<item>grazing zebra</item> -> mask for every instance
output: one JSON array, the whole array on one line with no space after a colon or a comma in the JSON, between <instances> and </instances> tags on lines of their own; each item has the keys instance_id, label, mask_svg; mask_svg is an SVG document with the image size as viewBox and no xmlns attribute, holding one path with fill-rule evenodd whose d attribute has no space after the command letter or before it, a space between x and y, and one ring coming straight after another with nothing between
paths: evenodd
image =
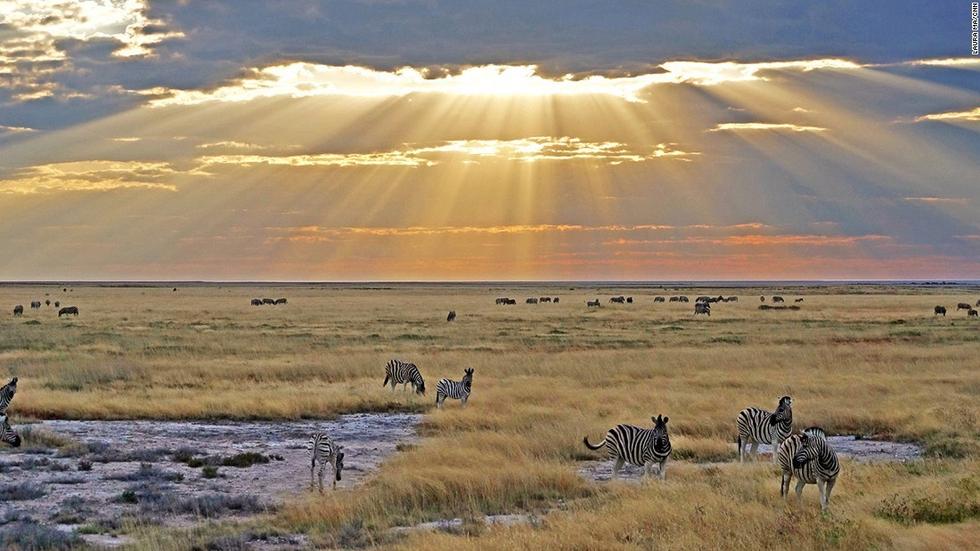
<instances>
[{"instance_id":1,"label":"grazing zebra","mask_svg":"<svg viewBox=\"0 0 980 551\"><path fill-rule=\"evenodd\" d=\"M269 305L273 305L275 304L275 300L270 298L263 298L262 301L263 304Z\"/></svg>"},{"instance_id":2,"label":"grazing zebra","mask_svg":"<svg viewBox=\"0 0 980 551\"><path fill-rule=\"evenodd\" d=\"M456 317L456 313L454 310L450 310L447 316L447 322L451 322L455 321Z\"/></svg>"},{"instance_id":3,"label":"grazing zebra","mask_svg":"<svg viewBox=\"0 0 980 551\"><path fill-rule=\"evenodd\" d=\"M658 296L654 298L654 303L661 303L665 302L665 298L662 296Z\"/></svg>"},{"instance_id":4,"label":"grazing zebra","mask_svg":"<svg viewBox=\"0 0 980 551\"><path fill-rule=\"evenodd\" d=\"M608 457L615 460L613 468L613 478L617 477L624 462L643 467L645 476L649 476L651 467L654 463L658 463L658 475L661 480L665 479L667 461L672 451L667 428L668 417L659 415L655 418L651 417L654 424L654 429L646 429L631 425L621 424L609 429L603 441L596 445L590 443L586 435L583 440L584 444L591 450L598 450L604 446L608 453Z\"/></svg>"},{"instance_id":5,"label":"grazing zebra","mask_svg":"<svg viewBox=\"0 0 980 551\"><path fill-rule=\"evenodd\" d=\"M601 303L600 303L599 299L596 299L592 301L587 301L587 307L601 307Z\"/></svg>"},{"instance_id":6,"label":"grazing zebra","mask_svg":"<svg viewBox=\"0 0 980 551\"><path fill-rule=\"evenodd\" d=\"M688 297L686 296L682 296L678 297L680 302L682 302L686 303L690 302Z\"/></svg>"},{"instance_id":7,"label":"grazing zebra","mask_svg":"<svg viewBox=\"0 0 980 551\"><path fill-rule=\"evenodd\" d=\"M809 427L801 434L791 436L780 445L778 451L778 462L782 471L782 476L780 493L783 498L788 497L790 484L794 474L797 478L796 492L798 501L802 501L802 492L805 484L817 484L820 494L821 510L827 510L831 493L840 471L840 466L836 454L829 444L824 430L818 427Z\"/></svg>"},{"instance_id":8,"label":"grazing zebra","mask_svg":"<svg viewBox=\"0 0 980 551\"><path fill-rule=\"evenodd\" d=\"M772 302L776 303L780 303L785 302L783 297L781 296L773 296L772 298Z\"/></svg>"},{"instance_id":9,"label":"grazing zebra","mask_svg":"<svg viewBox=\"0 0 980 551\"><path fill-rule=\"evenodd\" d=\"M0 442L3 442L15 448L21 446L21 437L13 430L8 421L8 416L5 414L0 414Z\"/></svg>"},{"instance_id":10,"label":"grazing zebra","mask_svg":"<svg viewBox=\"0 0 980 551\"><path fill-rule=\"evenodd\" d=\"M779 401L776 411L771 413L763 409L751 407L743 410L738 414L737 419L739 461L743 463L746 453L746 449L751 442L751 455L757 455L759 443L772 444L773 450L772 461L776 462L776 451L781 443L792 433L792 400L790 396L782 396Z\"/></svg>"},{"instance_id":11,"label":"grazing zebra","mask_svg":"<svg viewBox=\"0 0 980 551\"><path fill-rule=\"evenodd\" d=\"M538 304L538 298L527 298L525 302L527 304Z\"/></svg>"},{"instance_id":12,"label":"grazing zebra","mask_svg":"<svg viewBox=\"0 0 980 551\"><path fill-rule=\"evenodd\" d=\"M58 313L59 319L63 315L73 315L77 317L79 313L79 309L75 306L65 307L60 309Z\"/></svg>"},{"instance_id":13,"label":"grazing zebra","mask_svg":"<svg viewBox=\"0 0 980 551\"><path fill-rule=\"evenodd\" d=\"M552 301L554 304L558 304L560 301L560 297L554 297L552 300Z\"/></svg>"},{"instance_id":14,"label":"grazing zebra","mask_svg":"<svg viewBox=\"0 0 980 551\"><path fill-rule=\"evenodd\" d=\"M263 301L262 300L257 298L253 298L250 302L252 306L259 306L263 305Z\"/></svg>"},{"instance_id":15,"label":"grazing zebra","mask_svg":"<svg viewBox=\"0 0 980 551\"><path fill-rule=\"evenodd\" d=\"M804 302L804 298L796 298L794 302L796 303L800 303Z\"/></svg>"},{"instance_id":16,"label":"grazing zebra","mask_svg":"<svg viewBox=\"0 0 980 551\"><path fill-rule=\"evenodd\" d=\"M24 310L22 305L17 305L14 307L13 314L15 316L19 316L23 315L23 310Z\"/></svg>"},{"instance_id":17,"label":"grazing zebra","mask_svg":"<svg viewBox=\"0 0 980 551\"><path fill-rule=\"evenodd\" d=\"M978 317L978 312L976 309L972 309L972 308L967 312L968 317Z\"/></svg>"},{"instance_id":18,"label":"grazing zebra","mask_svg":"<svg viewBox=\"0 0 980 551\"><path fill-rule=\"evenodd\" d=\"M437 385L437 391L436 402L437 408L441 408L445 399L449 398L461 400L461 407L465 407L472 389L473 368L466 368L462 380L458 382L444 378L439 381Z\"/></svg>"},{"instance_id":19,"label":"grazing zebra","mask_svg":"<svg viewBox=\"0 0 980 551\"><path fill-rule=\"evenodd\" d=\"M18 377L13 377L11 381L2 387L0 387L0 415L5 414L7 409L17 390Z\"/></svg>"},{"instance_id":20,"label":"grazing zebra","mask_svg":"<svg viewBox=\"0 0 980 551\"><path fill-rule=\"evenodd\" d=\"M393 391L395 388L396 384L403 384L403 390L406 390L408 383L412 385L415 393L425 395L425 387L424 380L415 364L401 361L396 359L392 359L385 365L386 376L382 386L386 386L390 383Z\"/></svg>"},{"instance_id":21,"label":"grazing zebra","mask_svg":"<svg viewBox=\"0 0 980 551\"><path fill-rule=\"evenodd\" d=\"M40 309L41 305L41 302L39 301L31 301L30 306L31 309Z\"/></svg>"},{"instance_id":22,"label":"grazing zebra","mask_svg":"<svg viewBox=\"0 0 980 551\"><path fill-rule=\"evenodd\" d=\"M284 305L288 303L287 299L285 298L279 298L274 301L274 305Z\"/></svg>"},{"instance_id":23,"label":"grazing zebra","mask_svg":"<svg viewBox=\"0 0 980 551\"><path fill-rule=\"evenodd\" d=\"M946 315L946 308L943 306L936 305L934 309L934 315L941 315L945 317Z\"/></svg>"},{"instance_id":24,"label":"grazing zebra","mask_svg":"<svg viewBox=\"0 0 980 551\"><path fill-rule=\"evenodd\" d=\"M311 459L311 488L318 484L319 491L323 493L323 479L326 466L331 465L334 471L333 489L336 489L337 482L342 479L342 471L344 467L344 453L341 446L333 442L325 433L317 432L312 435L309 444ZM321 464L315 479L314 472L318 462Z\"/></svg>"},{"instance_id":25,"label":"grazing zebra","mask_svg":"<svg viewBox=\"0 0 980 551\"><path fill-rule=\"evenodd\" d=\"M738 302L738 297L736 296L731 296L727 298L729 302Z\"/></svg>"},{"instance_id":26,"label":"grazing zebra","mask_svg":"<svg viewBox=\"0 0 980 551\"><path fill-rule=\"evenodd\" d=\"M704 314L710 316L711 309L709 303L705 302L696 302L695 304L694 315Z\"/></svg>"},{"instance_id":27,"label":"grazing zebra","mask_svg":"<svg viewBox=\"0 0 980 551\"><path fill-rule=\"evenodd\" d=\"M550 303L552 299L550 298L552 297L540 297L539 300L540 303Z\"/></svg>"},{"instance_id":28,"label":"grazing zebra","mask_svg":"<svg viewBox=\"0 0 980 551\"><path fill-rule=\"evenodd\" d=\"M961 310L962 309L969 310L972 308L970 304L966 303L958 303L957 307L957 311Z\"/></svg>"}]
</instances>

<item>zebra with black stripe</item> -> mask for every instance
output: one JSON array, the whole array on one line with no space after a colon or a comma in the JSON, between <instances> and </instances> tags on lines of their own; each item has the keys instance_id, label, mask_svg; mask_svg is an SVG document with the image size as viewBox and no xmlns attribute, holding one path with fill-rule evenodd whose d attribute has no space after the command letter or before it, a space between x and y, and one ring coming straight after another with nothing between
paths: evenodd
<instances>
[{"instance_id":1,"label":"zebra with black stripe","mask_svg":"<svg viewBox=\"0 0 980 551\"><path fill-rule=\"evenodd\" d=\"M9 383L0 388L0 415L5 413L17 390L18 377L14 377Z\"/></svg>"},{"instance_id":2,"label":"zebra with black stripe","mask_svg":"<svg viewBox=\"0 0 980 551\"><path fill-rule=\"evenodd\" d=\"M9 423L6 411L16 392L18 379L15 376L9 383L0 388L0 441L17 448L21 445L21 437L12 428Z\"/></svg>"},{"instance_id":3,"label":"zebra with black stripe","mask_svg":"<svg viewBox=\"0 0 980 551\"><path fill-rule=\"evenodd\" d=\"M603 441L594 446L590 443L587 436L582 439L584 443L590 450L598 450L605 446L609 458L615 460L613 468L613 478L617 478L620 470L624 462L644 467L644 476L650 476L651 467L654 463L658 464L658 476L661 480L665 479L666 465L672 449L667 428L669 417L659 415L655 418L651 417L654 424L653 429L646 429L631 425L621 424L609 429Z\"/></svg>"},{"instance_id":4,"label":"zebra with black stripe","mask_svg":"<svg viewBox=\"0 0 980 551\"><path fill-rule=\"evenodd\" d=\"M385 365L386 376L382 386L386 386L390 383L393 391L397 384L403 384L403 390L406 390L408 383L412 385L415 393L425 395L425 385L423 377L415 364L401 361L396 359L392 359Z\"/></svg>"},{"instance_id":5,"label":"zebra with black stripe","mask_svg":"<svg viewBox=\"0 0 980 551\"><path fill-rule=\"evenodd\" d=\"M790 396L782 396L779 401L777 408L774 412L752 407L743 410L737 415L738 443L739 462L743 462L746 455L746 449L751 442L751 454L757 456L759 444L764 443L771 444L773 449L772 462L776 462L776 451L781 443L790 436L792 429L792 400Z\"/></svg>"},{"instance_id":6,"label":"zebra with black stripe","mask_svg":"<svg viewBox=\"0 0 980 551\"><path fill-rule=\"evenodd\" d=\"M780 493L785 499L789 494L789 487L794 474L797 478L796 491L798 502L802 502L802 492L806 484L817 484L819 491L822 510L828 510L831 493L840 472L840 466L836 453L828 443L825 431L818 427L810 427L800 434L791 436L780 445L778 452L778 462L782 471L782 476Z\"/></svg>"},{"instance_id":7,"label":"zebra with black stripe","mask_svg":"<svg viewBox=\"0 0 980 551\"><path fill-rule=\"evenodd\" d=\"M473 368L466 368L462 380L458 382L445 378L441 379L437 385L437 391L436 402L437 408L441 408L445 400L449 398L461 400L461 407L465 407L472 390Z\"/></svg>"},{"instance_id":8,"label":"zebra with black stripe","mask_svg":"<svg viewBox=\"0 0 980 551\"><path fill-rule=\"evenodd\" d=\"M337 482L341 480L344 466L344 453L341 446L333 442L327 434L320 432L315 432L311 438L309 444L311 456L311 488L318 484L319 490L322 494L324 473L327 465L332 466L334 473L333 489L336 489ZM318 461L320 466L315 479L314 472Z\"/></svg>"}]
</instances>

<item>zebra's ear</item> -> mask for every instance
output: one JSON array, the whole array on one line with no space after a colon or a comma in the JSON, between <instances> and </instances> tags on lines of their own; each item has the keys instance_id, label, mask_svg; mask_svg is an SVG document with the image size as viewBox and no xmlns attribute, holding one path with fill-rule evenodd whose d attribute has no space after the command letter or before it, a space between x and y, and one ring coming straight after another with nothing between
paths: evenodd
<instances>
[{"instance_id":1,"label":"zebra's ear","mask_svg":"<svg viewBox=\"0 0 980 551\"><path fill-rule=\"evenodd\" d=\"M662 420L664 425L666 425L669 419L669 417L668 416L664 416Z\"/></svg>"}]
</instances>

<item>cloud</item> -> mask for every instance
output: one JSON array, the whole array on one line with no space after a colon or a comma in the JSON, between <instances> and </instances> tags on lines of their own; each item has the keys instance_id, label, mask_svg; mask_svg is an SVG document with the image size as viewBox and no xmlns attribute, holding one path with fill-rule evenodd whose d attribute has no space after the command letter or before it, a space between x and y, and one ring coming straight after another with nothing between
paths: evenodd
<instances>
[{"instance_id":1,"label":"cloud","mask_svg":"<svg viewBox=\"0 0 980 551\"><path fill-rule=\"evenodd\" d=\"M166 162L114 161L95 160L58 163L33 166L19 170L10 178L0 180L0 193L11 194L39 194L66 191L107 191L117 189L139 188L172 191L177 189L169 180L181 173Z\"/></svg>"},{"instance_id":2,"label":"cloud","mask_svg":"<svg viewBox=\"0 0 980 551\"><path fill-rule=\"evenodd\" d=\"M199 149L221 149L244 150L264 150L270 148L268 146L247 142L235 141L230 140L226 141L203 143L196 146Z\"/></svg>"},{"instance_id":3,"label":"cloud","mask_svg":"<svg viewBox=\"0 0 980 551\"><path fill-rule=\"evenodd\" d=\"M923 66L955 67L980 65L980 58L974 57L964 57L962 58L939 58L927 59L911 60L899 63L900 65ZM884 64L886 67L888 64Z\"/></svg>"},{"instance_id":4,"label":"cloud","mask_svg":"<svg viewBox=\"0 0 980 551\"><path fill-rule=\"evenodd\" d=\"M787 123L771 123L750 122L746 123L721 123L708 130L709 132L730 131L781 131L804 132L823 132L827 130L826 128L814 126L806 126Z\"/></svg>"},{"instance_id":5,"label":"cloud","mask_svg":"<svg viewBox=\"0 0 980 551\"><path fill-rule=\"evenodd\" d=\"M965 205L969 203L969 199L965 198L952 198L946 197L924 196L912 196L908 197L904 197L904 201L932 204L950 204Z\"/></svg>"},{"instance_id":6,"label":"cloud","mask_svg":"<svg viewBox=\"0 0 980 551\"><path fill-rule=\"evenodd\" d=\"M89 97L87 93L67 89L55 77L74 72L72 56L83 50L87 53L127 59L151 57L154 47L167 40L183 37L182 31L168 29L165 22L147 16L148 6L145 0L78 0L71 2L59 0L5 0L0 3L0 21L3 27L0 37L0 85L14 102L27 102L56 96L60 99L75 99Z\"/></svg>"},{"instance_id":7,"label":"cloud","mask_svg":"<svg viewBox=\"0 0 980 551\"><path fill-rule=\"evenodd\" d=\"M701 153L679 150L674 143L661 143L648 150L634 149L621 142L585 142L579 138L566 137L534 137L510 140L483 140L479 139L446 141L436 145L407 147L401 150L364 153L330 153L278 156L246 154L202 156L196 160L204 165L220 165L321 166L351 167L356 166L391 166L413 167L433 166L444 156L458 156L526 162L552 161L589 160L616 165L626 162L641 162L661 158L687 161Z\"/></svg>"},{"instance_id":8,"label":"cloud","mask_svg":"<svg viewBox=\"0 0 980 551\"><path fill-rule=\"evenodd\" d=\"M14 126L0 125L0 136L7 135L36 132L36 129L27 127Z\"/></svg>"},{"instance_id":9,"label":"cloud","mask_svg":"<svg viewBox=\"0 0 980 551\"><path fill-rule=\"evenodd\" d=\"M437 69L408 67L387 71L352 65L340 66L298 62L251 69L243 78L210 90L169 90L170 96L151 100L152 106L191 105L209 102L240 102L269 97L351 96L374 97L401 96L416 93L436 93L458 95L512 95L531 96L554 95L609 95L633 102L641 101L638 92L654 84L683 83L708 86L729 82L767 80L767 71L809 71L821 69L855 69L861 66L851 61L834 59L756 63L676 61L661 64L658 71L631 76L608 77L600 75L578 76L570 73L554 78L541 75L536 65L486 65L469 67L453 73L444 68Z\"/></svg>"},{"instance_id":10,"label":"cloud","mask_svg":"<svg viewBox=\"0 0 980 551\"><path fill-rule=\"evenodd\" d=\"M922 115L915 118L914 122L934 121L951 122L959 121L976 122L980 122L980 106L968 111L946 112Z\"/></svg>"},{"instance_id":11,"label":"cloud","mask_svg":"<svg viewBox=\"0 0 980 551\"><path fill-rule=\"evenodd\" d=\"M316 242L355 237L402 237L464 235L526 235L531 234L606 233L665 232L671 231L724 232L768 229L773 227L766 224L753 222L749 223L729 225L717 225L701 224L680 226L660 224L623 225L619 224L597 225L565 224L530 224L479 226L420 226L398 227L327 227L317 226L271 227L266 229L275 235L268 240L273 241Z\"/></svg>"}]
</instances>

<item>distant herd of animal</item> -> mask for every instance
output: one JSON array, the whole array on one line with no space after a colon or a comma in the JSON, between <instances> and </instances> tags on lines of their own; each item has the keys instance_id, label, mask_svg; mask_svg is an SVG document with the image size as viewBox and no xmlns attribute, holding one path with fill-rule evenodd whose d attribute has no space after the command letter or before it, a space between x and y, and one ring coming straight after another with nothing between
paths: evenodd
<instances>
[{"instance_id":1,"label":"distant herd of animal","mask_svg":"<svg viewBox=\"0 0 980 551\"><path fill-rule=\"evenodd\" d=\"M739 296L720 296L714 297L700 296L695 299L694 315L711 315L711 304L718 303L738 302ZM288 303L286 298L254 298L249 302L252 306L275 305L284 305ZM60 307L60 301L56 301L52 304L58 309L58 317L73 315L78 317L79 311L77 306ZM670 297L656 296L652 299L654 303L676 302L681 303L687 303L691 300L686 296L679 295ZM560 303L560 297L528 297L523 301L527 304ZM978 310L968 303L960 302L957 306L956 311L966 310L968 317L978 317ZM616 304L633 304L635 299L631 296L620 296L609 297L608 302ZM507 297L500 297L495 300L496 305L516 305L518 300ZM934 308L934 316L947 316L947 307L937 304ZM602 306L600 299L586 300L587 308L598 308ZM13 316L21 316L25 313L23 305L16 305L13 310ZM772 303L785 303L785 297L775 295L770 298ZM800 309L796 306L779 307L760 306L759 309ZM30 309L41 309L42 301L32 300L30 304ZM450 311L446 321L453 322L457 316L455 311ZM800 303L805 302L803 297L796 297L794 303ZM44 306L52 306L51 300L44 300ZM760 302L765 303L767 298L760 295ZM980 308L980 299L975 305Z\"/></svg>"},{"instance_id":2,"label":"distant herd of animal","mask_svg":"<svg viewBox=\"0 0 980 551\"><path fill-rule=\"evenodd\" d=\"M60 301L55 301L53 304L54 308L58 309L58 317L71 315L78 316L79 310L77 306L71 306L61 307ZM24 306L19 304L13 308L13 315L18 317L24 314ZM33 310L40 310L42 307L42 302L35 300L30 302L30 308ZM53 303L49 300L44 300L44 306L50 307Z\"/></svg>"},{"instance_id":3,"label":"distant herd of animal","mask_svg":"<svg viewBox=\"0 0 980 551\"><path fill-rule=\"evenodd\" d=\"M976 309L968 303L957 303L956 311L967 310L967 317L978 317L978 310ZM941 305L934 306L934 315L941 315L945 317L947 313L946 307ZM978 300L975 306L980 307L980 300Z\"/></svg>"}]
</instances>

